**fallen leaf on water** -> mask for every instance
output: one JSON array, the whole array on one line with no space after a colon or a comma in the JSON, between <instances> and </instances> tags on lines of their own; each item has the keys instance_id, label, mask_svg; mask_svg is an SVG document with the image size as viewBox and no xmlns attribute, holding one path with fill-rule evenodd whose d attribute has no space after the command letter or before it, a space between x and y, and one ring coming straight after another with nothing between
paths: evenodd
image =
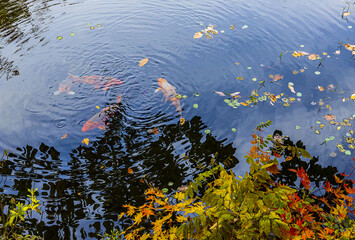
<instances>
[{"instance_id":1,"label":"fallen leaf on water","mask_svg":"<svg viewBox=\"0 0 355 240\"><path fill-rule=\"evenodd\" d=\"M231 93L230 96L234 97L240 94L240 92L233 92L235 93Z\"/></svg>"},{"instance_id":2,"label":"fallen leaf on water","mask_svg":"<svg viewBox=\"0 0 355 240\"><path fill-rule=\"evenodd\" d=\"M98 109L101 107L97 106L95 107Z\"/></svg>"},{"instance_id":3,"label":"fallen leaf on water","mask_svg":"<svg viewBox=\"0 0 355 240\"><path fill-rule=\"evenodd\" d=\"M273 76L273 81L278 81L284 78L284 76L282 75L276 74L278 75Z\"/></svg>"},{"instance_id":4,"label":"fallen leaf on water","mask_svg":"<svg viewBox=\"0 0 355 240\"><path fill-rule=\"evenodd\" d=\"M84 142L87 146L89 143L89 139L88 138L84 138L82 141L83 144Z\"/></svg>"},{"instance_id":5,"label":"fallen leaf on water","mask_svg":"<svg viewBox=\"0 0 355 240\"><path fill-rule=\"evenodd\" d=\"M249 28L247 27L249 26L245 25L240 28L244 29Z\"/></svg>"},{"instance_id":6,"label":"fallen leaf on water","mask_svg":"<svg viewBox=\"0 0 355 240\"><path fill-rule=\"evenodd\" d=\"M239 65L239 62L235 62L236 65Z\"/></svg>"},{"instance_id":7,"label":"fallen leaf on water","mask_svg":"<svg viewBox=\"0 0 355 240\"><path fill-rule=\"evenodd\" d=\"M64 38L62 36L58 36L57 39L58 40L60 40Z\"/></svg>"},{"instance_id":8,"label":"fallen leaf on water","mask_svg":"<svg viewBox=\"0 0 355 240\"><path fill-rule=\"evenodd\" d=\"M335 55L339 55L341 51L339 50L338 50L334 52Z\"/></svg>"},{"instance_id":9,"label":"fallen leaf on water","mask_svg":"<svg viewBox=\"0 0 355 240\"><path fill-rule=\"evenodd\" d=\"M244 106L248 106L249 104L242 102L239 103Z\"/></svg>"},{"instance_id":10,"label":"fallen leaf on water","mask_svg":"<svg viewBox=\"0 0 355 240\"><path fill-rule=\"evenodd\" d=\"M230 30L234 30L235 29L235 25L231 25Z\"/></svg>"},{"instance_id":11,"label":"fallen leaf on water","mask_svg":"<svg viewBox=\"0 0 355 240\"><path fill-rule=\"evenodd\" d=\"M339 13L342 14L344 16L349 16L351 12L352 11L347 11L349 12Z\"/></svg>"},{"instance_id":12,"label":"fallen leaf on water","mask_svg":"<svg viewBox=\"0 0 355 240\"><path fill-rule=\"evenodd\" d=\"M216 91L213 91L220 96L224 96L226 95L222 92Z\"/></svg>"},{"instance_id":13,"label":"fallen leaf on water","mask_svg":"<svg viewBox=\"0 0 355 240\"><path fill-rule=\"evenodd\" d=\"M65 139L68 135L68 133L64 134L61 138L61 140Z\"/></svg>"},{"instance_id":14,"label":"fallen leaf on water","mask_svg":"<svg viewBox=\"0 0 355 240\"><path fill-rule=\"evenodd\" d=\"M305 70L304 69L300 69L300 71L302 74Z\"/></svg>"},{"instance_id":15,"label":"fallen leaf on water","mask_svg":"<svg viewBox=\"0 0 355 240\"><path fill-rule=\"evenodd\" d=\"M238 80L243 80L243 77L237 77Z\"/></svg>"},{"instance_id":16,"label":"fallen leaf on water","mask_svg":"<svg viewBox=\"0 0 355 240\"><path fill-rule=\"evenodd\" d=\"M298 74L298 72L299 71L295 70L294 69L293 74Z\"/></svg>"},{"instance_id":17,"label":"fallen leaf on water","mask_svg":"<svg viewBox=\"0 0 355 240\"><path fill-rule=\"evenodd\" d=\"M153 131L154 134L158 134L159 132L160 131L156 128L154 128Z\"/></svg>"},{"instance_id":18,"label":"fallen leaf on water","mask_svg":"<svg viewBox=\"0 0 355 240\"><path fill-rule=\"evenodd\" d=\"M133 170L130 168L127 169L127 170L129 174L133 174Z\"/></svg>"},{"instance_id":19,"label":"fallen leaf on water","mask_svg":"<svg viewBox=\"0 0 355 240\"><path fill-rule=\"evenodd\" d=\"M198 108L198 104L193 104L194 109L195 108Z\"/></svg>"},{"instance_id":20,"label":"fallen leaf on water","mask_svg":"<svg viewBox=\"0 0 355 240\"><path fill-rule=\"evenodd\" d=\"M292 93L296 94L296 93L293 86L294 85L291 81L288 85L288 87L291 91Z\"/></svg>"},{"instance_id":21,"label":"fallen leaf on water","mask_svg":"<svg viewBox=\"0 0 355 240\"><path fill-rule=\"evenodd\" d=\"M353 94L352 94L350 98L355 101L355 93Z\"/></svg>"},{"instance_id":22,"label":"fallen leaf on water","mask_svg":"<svg viewBox=\"0 0 355 240\"><path fill-rule=\"evenodd\" d=\"M140 60L139 65L139 67L141 67L145 65L148 61L148 58L143 58L145 59Z\"/></svg>"},{"instance_id":23,"label":"fallen leaf on water","mask_svg":"<svg viewBox=\"0 0 355 240\"><path fill-rule=\"evenodd\" d=\"M322 92L323 90L324 92L324 88L321 86L316 87L318 88L318 90Z\"/></svg>"},{"instance_id":24,"label":"fallen leaf on water","mask_svg":"<svg viewBox=\"0 0 355 240\"><path fill-rule=\"evenodd\" d=\"M92 30L96 27L93 26L91 26L90 29Z\"/></svg>"},{"instance_id":25,"label":"fallen leaf on water","mask_svg":"<svg viewBox=\"0 0 355 240\"><path fill-rule=\"evenodd\" d=\"M336 116L331 114L328 114L324 115L324 118L328 121L335 120L336 118Z\"/></svg>"},{"instance_id":26,"label":"fallen leaf on water","mask_svg":"<svg viewBox=\"0 0 355 240\"><path fill-rule=\"evenodd\" d=\"M185 122L185 118L180 118L180 125L183 125Z\"/></svg>"},{"instance_id":27,"label":"fallen leaf on water","mask_svg":"<svg viewBox=\"0 0 355 240\"><path fill-rule=\"evenodd\" d=\"M325 56L327 56L327 53L325 52L321 53Z\"/></svg>"},{"instance_id":28,"label":"fallen leaf on water","mask_svg":"<svg viewBox=\"0 0 355 240\"><path fill-rule=\"evenodd\" d=\"M201 38L203 36L202 32L199 32L195 33L193 37L194 39L199 38Z\"/></svg>"},{"instance_id":29,"label":"fallen leaf on water","mask_svg":"<svg viewBox=\"0 0 355 240\"><path fill-rule=\"evenodd\" d=\"M314 54L310 54L308 57L310 60L315 61L316 60L318 55Z\"/></svg>"},{"instance_id":30,"label":"fallen leaf on water","mask_svg":"<svg viewBox=\"0 0 355 240\"><path fill-rule=\"evenodd\" d=\"M319 71L315 71L316 76L317 75L320 75L320 72Z\"/></svg>"}]
</instances>

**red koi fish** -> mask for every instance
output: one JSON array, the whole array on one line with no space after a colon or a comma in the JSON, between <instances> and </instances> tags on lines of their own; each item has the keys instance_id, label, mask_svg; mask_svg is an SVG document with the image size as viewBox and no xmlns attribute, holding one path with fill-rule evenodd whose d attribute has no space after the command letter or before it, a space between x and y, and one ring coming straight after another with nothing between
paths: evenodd
<instances>
[{"instance_id":1,"label":"red koi fish","mask_svg":"<svg viewBox=\"0 0 355 240\"><path fill-rule=\"evenodd\" d=\"M159 88L155 91L157 91L161 90L163 93L165 97L165 102L168 100L170 100L180 114L180 118L181 116L181 105L179 99L175 98L177 94L175 90L176 88L167 82L166 79L160 78L159 77L158 82Z\"/></svg>"},{"instance_id":2,"label":"red koi fish","mask_svg":"<svg viewBox=\"0 0 355 240\"><path fill-rule=\"evenodd\" d=\"M109 120L118 110L119 109L118 105L120 102L122 98L121 94L120 96L117 97L117 104L103 108L100 112L96 114L91 118L87 121L85 123L83 126L81 131L84 132L97 128L104 130L108 126Z\"/></svg>"},{"instance_id":3,"label":"red koi fish","mask_svg":"<svg viewBox=\"0 0 355 240\"><path fill-rule=\"evenodd\" d=\"M106 91L109 87L122 84L122 81L119 80L115 78L110 77L94 76L88 76L78 77L74 75L70 74L69 75L61 84L60 83L58 90L53 95L57 95L63 92L65 92L68 94L75 94L74 92L70 90L70 89L75 82L81 82L85 84L91 84L95 86L95 89L99 89L102 88L102 90Z\"/></svg>"}]
</instances>

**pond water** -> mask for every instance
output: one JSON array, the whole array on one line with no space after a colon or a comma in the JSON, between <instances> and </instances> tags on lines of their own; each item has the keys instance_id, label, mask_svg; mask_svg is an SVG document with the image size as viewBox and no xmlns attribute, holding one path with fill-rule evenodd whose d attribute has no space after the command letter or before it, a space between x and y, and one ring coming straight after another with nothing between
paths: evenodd
<instances>
[{"instance_id":1,"label":"pond water","mask_svg":"<svg viewBox=\"0 0 355 240\"><path fill-rule=\"evenodd\" d=\"M152 1L52 0L29 1L1 0L0 5L0 150L9 149L12 153L1 170L0 190L2 194L14 195L19 199L25 198L28 188L38 188L42 215L33 217L28 229L46 239L94 239L116 225L117 215L122 209L122 204L142 202L145 185L139 182L142 176L160 188L167 188L172 191L197 175L217 151L217 160L232 159L234 171L238 174L244 174L248 167L243 158L250 146L250 137L256 125L263 121L272 120L273 124L266 132L280 129L294 140L302 140L311 154L319 157L321 166L332 166L348 174L355 163L351 160L355 152L346 140L351 134L355 104L350 98L355 92L355 68L354 55L343 46L347 43L355 44L355 15L343 16L342 12L355 7L341 0L309 1L184 1ZM105 91L81 82L74 84L71 90L76 94L55 94L61 82L68 77L68 73L78 76L103 76L121 80L123 84L113 86ZM118 109L110 121L110 127L81 132L84 123L104 108L115 104L118 95L123 95ZM228 105L228 96L219 96L215 91L227 93L240 92L239 102L245 103L254 89L258 89L259 98L267 91L276 96L283 93L274 104L269 98L254 105L233 107ZM181 99L182 116L187 122L181 127L179 123L180 116L170 101L166 102L162 91L157 91L159 78L164 78L176 88L176 92L187 97ZM204 37L193 39L194 35L211 24L219 32L210 39ZM312 61L307 56L293 57L294 50L319 55L319 59ZM323 117L327 114L335 115L339 125L332 125ZM285 97L296 98L288 107L281 99ZM270 75L283 74L283 79L274 82ZM146 65L139 67L137 63L144 58L150 59ZM158 128L159 134L146 133L153 128ZM194 159L184 160L182 153ZM82 143L84 138L89 139L89 144ZM295 93L288 86L292 82ZM345 151L339 151L339 142ZM128 173L128 168L133 169L133 174Z\"/></svg>"}]
</instances>

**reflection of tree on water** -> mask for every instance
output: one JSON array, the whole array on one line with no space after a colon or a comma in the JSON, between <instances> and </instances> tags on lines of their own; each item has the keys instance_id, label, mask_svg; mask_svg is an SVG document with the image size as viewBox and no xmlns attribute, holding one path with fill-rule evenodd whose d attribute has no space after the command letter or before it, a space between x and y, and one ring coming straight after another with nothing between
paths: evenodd
<instances>
[{"instance_id":1,"label":"reflection of tree on water","mask_svg":"<svg viewBox=\"0 0 355 240\"><path fill-rule=\"evenodd\" d=\"M48 15L49 11L49 7L48 3L52 1L50 0L33 1L27 0L20 1L16 0L0 0L0 34L1 44L3 47L12 43L17 44L13 53L16 53L24 48L27 42L31 41L31 45L27 47L27 51L29 50L39 43L45 44L44 38L41 34L46 30L45 23L50 19ZM7 79L19 74L19 71L12 60L5 56L0 52L1 55L0 60L0 77L5 74ZM33 39L37 39L35 43Z\"/></svg>"},{"instance_id":2,"label":"reflection of tree on water","mask_svg":"<svg viewBox=\"0 0 355 240\"><path fill-rule=\"evenodd\" d=\"M230 167L239 162L233 155L236 149L230 144L224 145L225 140L218 141L211 135L205 136L202 132L205 126L199 117L195 117L182 126L178 124L171 124L161 127L159 135L150 135L146 133L146 129L139 129L119 124L123 117L118 113L111 123L111 127L97 141L91 141L90 146L81 146L73 150L70 154L71 158L67 165L59 159L59 154L53 147L49 147L43 144L37 149L27 146L22 149L18 148L16 153L11 154L9 160L5 161L4 166L0 171L3 179L7 179L4 188L11 188L18 197L23 198L27 195L27 189L34 185L39 188L42 209L42 219L32 220L31 225L25 227L33 230L33 233L48 239L54 239L53 236L66 239L71 238L75 239L74 232L80 238L94 237L96 233L111 229L123 204L142 204L144 200L143 193L147 186L139 181L144 174L148 181L161 188L167 188L171 191L181 186L187 177L194 177L207 167L212 157L217 154L216 161L222 162L230 156ZM181 157L181 152L190 157L185 160ZM128 167L134 170L132 175L127 172ZM174 184L168 187L169 182Z\"/></svg>"}]
</instances>

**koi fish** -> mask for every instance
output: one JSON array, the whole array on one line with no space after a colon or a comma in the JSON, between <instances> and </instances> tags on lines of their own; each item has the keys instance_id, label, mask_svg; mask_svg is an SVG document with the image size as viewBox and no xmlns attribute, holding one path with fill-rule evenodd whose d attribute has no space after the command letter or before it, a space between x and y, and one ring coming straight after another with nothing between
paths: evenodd
<instances>
[{"instance_id":1,"label":"koi fish","mask_svg":"<svg viewBox=\"0 0 355 240\"><path fill-rule=\"evenodd\" d=\"M97 128L102 129L100 130L105 130L105 129L108 125L109 119L117 112L119 108L118 105L120 102L122 98L122 95L119 95L116 100L117 104L103 108L100 112L96 114L91 118L87 121L85 123L83 126L81 131L84 132Z\"/></svg>"},{"instance_id":2,"label":"koi fish","mask_svg":"<svg viewBox=\"0 0 355 240\"><path fill-rule=\"evenodd\" d=\"M94 76L88 76L78 77L74 75L70 74L68 74L69 76L60 84L58 90L53 95L57 95L65 91L69 94L75 94L74 92L70 90L70 89L75 82L81 82L85 84L91 84L95 86L95 89L99 89L102 88L102 90L106 91L109 87L122 84L122 81L119 80L115 78L110 77Z\"/></svg>"},{"instance_id":3,"label":"koi fish","mask_svg":"<svg viewBox=\"0 0 355 240\"><path fill-rule=\"evenodd\" d=\"M158 84L160 88L159 88L155 91L162 91L165 97L165 102L168 100L170 100L180 114L180 118L181 116L181 105L179 99L175 98L177 94L175 90L176 88L167 82L166 79L160 78L158 80Z\"/></svg>"}]
</instances>

